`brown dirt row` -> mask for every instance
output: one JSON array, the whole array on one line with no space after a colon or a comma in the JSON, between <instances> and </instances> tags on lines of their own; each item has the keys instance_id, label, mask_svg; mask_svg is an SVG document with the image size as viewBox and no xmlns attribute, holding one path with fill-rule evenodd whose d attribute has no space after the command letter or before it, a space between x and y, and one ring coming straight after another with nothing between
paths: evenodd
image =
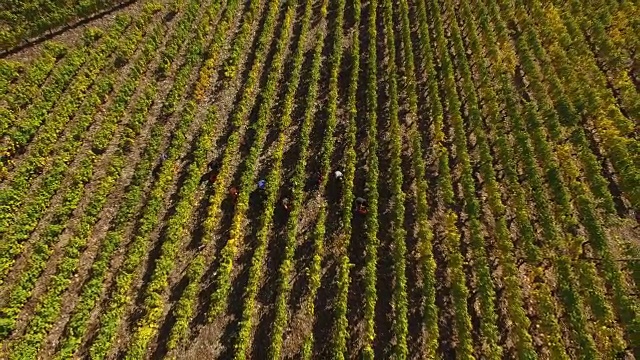
<instances>
[{"instance_id":1,"label":"brown dirt row","mask_svg":"<svg viewBox=\"0 0 640 360\"><path fill-rule=\"evenodd\" d=\"M48 30L44 33L29 39L25 39L22 43L12 48L4 50L0 54L0 58L26 63L31 61L40 54L46 42L51 41L58 42L70 47L74 47L85 30L92 27L102 28L110 25L119 14L135 14L142 9L143 2L135 0L128 0L126 1L95 13L91 15L60 27ZM159 0L159 2L165 2L168 0Z\"/></svg>"},{"instance_id":2,"label":"brown dirt row","mask_svg":"<svg viewBox=\"0 0 640 360\"><path fill-rule=\"evenodd\" d=\"M409 73L404 65L408 56L404 50L404 41L402 37L402 20L399 5L396 1L394 9L394 14L397 74L398 78L398 88L399 116L403 137L403 143L406 149L403 153L402 165L405 184L403 188L406 197L405 202L405 217L403 226L406 230L406 270L408 313L408 329L407 342L410 358L425 358L424 350L424 323L422 305L424 301L422 294L423 288L422 274L419 261L420 257L418 231L416 224L417 218L417 196L416 191L417 181L412 160L414 150L409 135L413 125L411 121L419 121L420 114L410 114L407 83L411 77L415 81L415 73ZM414 53L414 64L417 55ZM413 48L413 43L409 44Z\"/></svg>"},{"instance_id":3,"label":"brown dirt row","mask_svg":"<svg viewBox=\"0 0 640 360\"><path fill-rule=\"evenodd\" d=\"M88 273L104 236L110 227L110 223L117 210L118 204L122 199L133 174L134 167L138 164L154 122L151 120L146 123L141 132L140 139L131 151L127 164L109 199L94 229L87 248L81 258L78 273L73 281L69 291L65 294L66 298L63 302L62 316L49 334L46 344L54 346L62 332L78 299L81 286L87 279ZM164 99L171 87L177 69L175 65L169 75L158 86L159 90L155 101L150 111L148 119L158 119L163 102L157 99ZM167 129L166 134L170 134L173 127L179 118L175 117L166 122ZM147 83L156 80L152 78L153 72L148 72L142 82L141 90ZM137 219L135 217L124 234L125 239L130 239L130 232ZM155 69L158 63L156 58L149 69ZM184 52L184 47L178 57L179 60ZM163 149L168 143L168 137L164 142ZM118 268L118 264L112 264L114 269ZM149 180L145 195L151 183ZM50 348L44 350L53 351L54 349ZM175 17L172 25L177 22ZM163 52L161 47L158 53ZM123 247L126 248L126 241Z\"/></svg>"},{"instance_id":4,"label":"brown dirt row","mask_svg":"<svg viewBox=\"0 0 640 360\"><path fill-rule=\"evenodd\" d=\"M174 180L169 190L165 199L165 205L160 216L163 219L150 236L151 242L149 257L144 260L141 269L141 273L136 279L133 286L134 296L133 294L134 302L129 305L127 313L122 325L119 330L119 338L124 339L118 345L117 353L119 357L123 356L130 340L130 336L134 330L143 313L142 308L146 293L146 285L150 280L154 270L156 262L160 255L160 251L164 238L164 231L166 228L168 220L174 215L175 207L179 191L184 182L187 169L192 160L190 153L195 142L195 138L199 133L207 112L199 111L196 115L187 136L189 145L183 151L182 157L177 167L178 175ZM197 78L198 71L194 71L191 75L190 84L193 84ZM199 105L199 109L207 109L206 103ZM174 113L180 118L180 108ZM187 99L182 99L182 105L185 105ZM235 29L236 21L231 29ZM187 98L191 93L187 91ZM242 13L238 10L238 15ZM241 18L237 15L236 19ZM166 308L165 312L170 309Z\"/></svg>"},{"instance_id":5,"label":"brown dirt row","mask_svg":"<svg viewBox=\"0 0 640 360\"><path fill-rule=\"evenodd\" d=\"M199 205L192 219L190 228L193 235L189 244L185 244L184 256L176 267L171 278L171 284L175 284L172 293L173 301L177 301L187 281L185 272L187 267L200 250L199 247L202 229L200 229L201 223L206 216L207 200L212 194L212 187L207 183L206 188L199 191L196 200ZM244 77L237 77L231 80L231 84L216 87L225 90L215 93L217 114L220 119L226 122L233 108L232 101L240 96L239 91L245 82ZM223 206L223 220L217 237L225 237L233 214L232 206L224 201ZM166 331L164 335L160 335L159 342L163 343L174 320L173 313L169 313L165 319L163 327ZM247 75L252 63L257 59L252 59L251 56L244 56L245 60L238 71ZM222 161L224 147L219 147L213 153L213 162ZM261 21L257 21L252 33L255 42L262 28ZM209 351L218 352L223 350L219 340L207 341L216 345L212 348L206 349ZM216 240L215 252L218 253L225 242ZM222 334L222 329L215 325L215 330L221 330L217 334L208 334L217 340ZM155 353L158 356L165 351L160 344ZM255 45L244 50L251 54ZM220 138L220 143L224 144L227 134ZM244 262L240 261L234 269L244 266ZM262 73L262 84L266 78L266 73ZM235 184L238 180L239 173L236 173ZM230 300L230 303L240 303L235 300ZM239 162L232 166L238 168ZM220 317L227 319L228 314ZM242 156L234 160L238 162ZM230 134L230 128L225 131ZM226 79L220 82L228 82ZM245 227L249 227L250 221ZM230 298L234 298L233 292ZM203 334L207 331L205 327ZM269 60L263 63L268 64Z\"/></svg>"},{"instance_id":6,"label":"brown dirt row","mask_svg":"<svg viewBox=\"0 0 640 360\"><path fill-rule=\"evenodd\" d=\"M65 191L58 191L51 199L48 208L42 216L38 224L27 241L24 242L24 247L23 251L17 259L11 271L7 277L6 284L9 285L17 280L31 255L32 247L39 238L43 235L42 232L49 223L56 209L58 209L62 202L64 197ZM67 171L69 174L73 174L82 159L84 159L90 146L90 142L103 120L102 116L106 110L110 106L113 99L109 98L103 105L96 116L97 119L83 136L86 138L85 143L77 152L77 157L71 162ZM45 180L45 176L37 176L31 190L35 192L40 188L41 183ZM111 64L101 73L105 76L119 70ZM131 62L125 67L120 69L121 73L120 79L124 78L131 66ZM71 176L66 177L59 189L67 189L70 182ZM62 248L67 241L63 241L55 247L56 251ZM66 137L64 133L58 143L60 146ZM50 168L50 164L44 168L43 173L46 173ZM95 167L94 175L98 173L100 167ZM69 124L71 127L76 120L72 120ZM7 291L8 286L2 289ZM2 298L7 298L4 296L0 296Z\"/></svg>"},{"instance_id":7,"label":"brown dirt row","mask_svg":"<svg viewBox=\"0 0 640 360\"><path fill-rule=\"evenodd\" d=\"M304 338L311 330L314 319L306 319L303 307L304 302L315 300L308 298L308 275L313 254L313 234L319 212L321 198L315 182L320 170L320 160L327 116L325 109L327 103L329 74L328 61L332 45L332 33L335 4L330 3L326 17L320 16L317 21L318 25L315 31L324 33L323 38L322 52L323 56L320 67L320 75L317 86L317 96L315 100L314 109L300 109L300 124L306 111L314 111L307 153L306 174L302 205L305 210L300 212L297 225L297 239L293 259L293 266L291 281L293 282L288 301L289 312L288 325L283 334L282 356L286 358L290 358L299 353ZM288 232L284 222L281 234L272 246L274 255L273 289L269 289L263 286L263 293L271 293L273 303L277 296L277 279L279 267L282 263L284 254L283 249L278 249L276 244L280 243L283 248ZM258 326L254 348L269 348L272 327L269 322L276 314L271 312ZM293 146L296 150L295 159L293 154L290 162L285 162L285 173L290 173L292 177L298 164L301 160L299 146ZM324 306L316 304L315 310L316 314L325 310ZM314 55L310 48L309 63ZM312 34L309 38L314 39L318 38ZM306 91L300 98L306 98ZM313 85L302 85L307 88ZM271 311L275 312L275 305ZM312 48L316 45L314 41Z\"/></svg>"},{"instance_id":8,"label":"brown dirt row","mask_svg":"<svg viewBox=\"0 0 640 360\"><path fill-rule=\"evenodd\" d=\"M169 283L171 288L169 297L171 304L162 324L158 340L151 348L154 358L166 355L167 350L164 346L171 328L175 322L173 307L178 300L187 284L186 270L190 263L200 251L204 251L200 246L203 235L202 223L205 217L209 198L213 193L213 186L208 182L204 182L203 188L199 189L194 198L195 209L187 230L190 235L190 240L183 245L182 256L178 259L174 270L170 276ZM217 85L209 98L209 105L215 106L217 117L219 122L216 137L216 143L208 157L210 163L216 163L221 161L226 141L232 130L227 118L233 107L234 102L243 83L243 78L236 77L230 81L220 79L219 83L226 82L225 86ZM248 61L241 61L237 68L239 73L245 73ZM254 27L252 35L256 35L257 27ZM221 62L227 55L223 55L219 58ZM230 49L224 48L224 54ZM248 56L241 59L248 60ZM239 22L240 16L236 17Z\"/></svg>"},{"instance_id":9,"label":"brown dirt row","mask_svg":"<svg viewBox=\"0 0 640 360\"><path fill-rule=\"evenodd\" d=\"M287 234L287 216L278 205L271 231L272 235L267 246L266 267L256 300L260 309L257 313L253 334L253 341L251 352L256 354L265 353L269 349L272 327L272 323L275 316L275 303L278 275L278 269L284 255L284 244ZM293 185L291 181L299 159L299 148L293 140L285 145L286 149L282 161L282 197L289 193ZM304 44L306 55L303 69L310 69L317 31L324 31L322 16L312 17L312 26ZM292 124L287 131L291 140L296 132L301 130L305 110L302 101L297 104L292 115ZM303 100L306 96L306 89L312 85L305 83L305 79L310 79L310 75L303 71L297 98ZM298 221L298 229L305 237L310 228L310 223L302 223ZM320 2L316 2L312 11L318 14ZM283 352L286 353L287 343L285 338ZM303 206L307 207L309 203L303 199ZM308 208L308 212L314 212L313 208ZM309 191L308 182L305 186ZM314 214L309 216L315 218Z\"/></svg>"},{"instance_id":10,"label":"brown dirt row","mask_svg":"<svg viewBox=\"0 0 640 360\"><path fill-rule=\"evenodd\" d=\"M236 102L240 100L241 94L248 90L244 85L251 68L255 66L260 66L259 83L263 86L267 77L266 69L271 60L273 48L264 61L250 55L256 47L259 34L263 31L268 31L263 27L267 8L266 4L262 4L263 15L255 19L252 31L253 45L245 50L250 54L244 57L244 68L240 70L241 76L232 79L232 86L228 85L228 80L221 81L216 87L219 99L217 105L219 117L227 119L233 109L232 101ZM223 333L221 327L234 316L230 314L236 308L239 301L235 300L229 300L236 305L230 307L227 312L214 321L215 325L211 326L204 323L211 293L214 289L214 284L205 284L200 296L201 303L195 321L195 329L191 335L194 342L205 341L209 344L217 344L213 347L209 346L204 350L192 346L188 350L189 354L205 351L211 356L211 352L218 353L224 349L219 340ZM244 136L239 152L224 160L221 159L223 148L216 152L215 157L216 161L229 161L236 172L232 184L237 184L241 178L239 170L241 159L248 153L251 135L250 125L256 114L259 95L256 92L252 110L247 119L248 123L239 129L241 136ZM210 247L203 249L206 253L214 252L212 265L207 273L216 272L218 254L224 245L222 238L226 237L234 211L234 206L225 200L222 205L221 224L214 238L215 250ZM195 233L197 238L192 238L189 254L179 267L184 269L199 250L193 247L199 244L202 230L200 222L206 215L209 191L201 198L201 204L194 218ZM233 282L235 272L245 263L239 260L234 267L231 278ZM279 28L282 18L279 14L275 29ZM271 36L272 45L278 31L276 30ZM238 252L242 258L242 247L240 244ZM206 275L206 279L213 279L213 275ZM165 323L172 320L170 313L169 319L165 319ZM244 227L247 228L250 224L249 219ZM254 64L257 61L261 61L260 65ZM183 273L177 274L182 278ZM202 356L198 354L189 356ZM230 298L234 298L233 292Z\"/></svg>"},{"instance_id":11,"label":"brown dirt row","mask_svg":"<svg viewBox=\"0 0 640 360\"><path fill-rule=\"evenodd\" d=\"M160 112L162 107L163 101L158 101L157 99L163 99L167 94L170 89L173 82L173 76L178 71L175 67L166 79L163 79L155 103L148 117L154 119L159 118L166 123L166 133L169 136L162 140L161 149L166 149L170 141L172 130L180 118L181 110L185 102L185 98L181 101L173 115L167 118L161 118ZM131 232L134 229L130 228L125 232L125 238L121 247L112 260L112 268L117 269L123 261L128 244L132 239L135 234ZM94 309L91 317L89 334L96 330L98 318L101 310L107 303L107 299L103 298L108 294L104 294L100 302L101 304ZM107 277L106 282L109 294L111 292L117 271L112 271ZM197 66L192 72L187 83L192 85L197 78L198 70ZM199 126L199 122L195 120L188 133L188 136L193 136ZM184 47L174 63L179 64L184 53ZM127 167L125 171L129 177L133 171L133 167ZM150 180L147 187L144 191L147 192L155 180ZM138 213L132 221L133 226L141 215ZM153 240L158 234L159 229L155 229L155 233L150 236ZM124 186L118 190L119 197L126 189ZM141 152L137 152L134 163L138 162ZM99 236L105 234L97 234L93 236ZM89 346L88 342L85 342L85 346ZM147 143L144 140L141 144ZM156 171L159 164L156 164ZM143 206L139 211L145 207L142 203ZM171 195L171 192L166 193ZM108 211L112 210L110 207Z\"/></svg>"},{"instance_id":12,"label":"brown dirt row","mask_svg":"<svg viewBox=\"0 0 640 360\"><path fill-rule=\"evenodd\" d=\"M278 201L283 197L290 197L293 185L288 179L288 174L292 174L297 163L295 159L295 139L300 134L303 111L301 104L290 114L292 122L288 128L284 130L285 142L283 152L281 174L282 181L270 229L271 236L267 237L267 245L264 262L260 270L262 274L261 281L255 300L255 309L252 322L253 326L251 332L252 345L248 352L248 358L258 357L268 353L270 336L265 325L271 323L275 314L275 293L277 288L278 266L283 253L284 243L277 243L278 239L282 240L286 235L286 226L289 216ZM283 79L289 79L288 75L293 71L293 54L298 47L302 47L308 61L313 55L313 40L315 31L323 31L318 27L309 31L303 39L300 30L300 24L294 28L294 35L291 41L291 58L285 65L284 75ZM297 17L302 18L306 10L302 0L298 5ZM281 116L282 109L278 105L274 109L274 117ZM283 83L281 98L285 95L289 80ZM301 88L302 84L298 84L297 94L299 99L303 98ZM272 138L274 146L277 138L274 133ZM312 15L312 22L316 19L316 15ZM273 163L271 159L267 164ZM270 147L268 142L266 148ZM302 70L302 74L306 73Z\"/></svg>"},{"instance_id":13,"label":"brown dirt row","mask_svg":"<svg viewBox=\"0 0 640 360\"><path fill-rule=\"evenodd\" d=\"M378 183L378 199L379 203L378 214L379 229L378 234L378 241L377 284L376 282L377 298L375 312L376 336L373 342L373 347L376 358L385 358L392 355L388 352L392 349L393 334L392 330L393 316L392 297L395 279L393 252L394 247L393 220L393 201L391 172L391 145L392 140L390 129L390 70L388 65L389 57L386 40L387 34L384 27L384 4L382 0L378 4L377 15L378 82L378 161L379 172Z\"/></svg>"},{"instance_id":14,"label":"brown dirt row","mask_svg":"<svg viewBox=\"0 0 640 360\"><path fill-rule=\"evenodd\" d=\"M347 251L350 263L354 265L351 270L349 292L347 302L347 319L350 331L348 345L350 358L356 358L361 352L364 339L364 299L362 295L365 291L364 275L366 238L365 237L364 220L363 216L353 216L352 221L352 233L348 234L350 241ZM369 19L370 3L363 0L362 7L360 28L356 29L361 49L358 84L356 95L356 142L355 147L356 159L353 189L354 196L364 196L365 181L367 168L366 160L368 143L366 139L367 129L366 109L367 57L366 51L368 42L367 24Z\"/></svg>"},{"instance_id":15,"label":"brown dirt row","mask_svg":"<svg viewBox=\"0 0 640 360\"><path fill-rule=\"evenodd\" d=\"M32 315L34 309L39 300L40 296L47 290L48 283L57 270L57 265L65 254L64 249L69 240L71 239L77 227L77 223L83 215L88 205L93 193L99 185L101 181L106 174L107 167L105 166L111 159L114 153L119 138L116 133L109 147L101 157L95 167L93 175L93 180L85 186L83 198L73 212L69 220L66 221L66 228L63 233L59 236L59 240L56 245L52 248L53 252L44 271L41 275L34 289L33 294L30 300L25 306L23 311L23 315L28 316ZM87 247L83 253L83 258L87 256L92 259L99 247L99 243L89 242ZM21 316L13 338L21 336L21 327L27 324L27 318ZM54 209L62 205L63 196L55 196L50 203L50 208ZM83 156L79 155L72 165L77 166L82 160ZM35 242L39 239L39 235L34 233L32 237L31 241ZM105 211L109 211L113 217L114 209L110 209L105 207ZM152 124L147 124L146 133L150 130ZM88 267L91 262L89 259L81 262L82 263L86 262ZM135 103L136 99L135 95L130 104ZM46 220L38 224L44 227ZM111 198L110 203L118 200ZM70 171L73 173L75 169L71 167ZM63 184L62 189L67 187ZM143 144L139 142L139 147Z\"/></svg>"},{"instance_id":16,"label":"brown dirt row","mask_svg":"<svg viewBox=\"0 0 640 360\"><path fill-rule=\"evenodd\" d=\"M30 142L23 147L20 151L13 155L9 169L13 170L18 168L26 161L32 157L35 145L39 143L41 138L44 136L41 131L49 117L48 116L34 134ZM103 69L102 74L117 73L121 77L128 72L132 65L133 61L129 61L125 66L121 68L115 65L115 57L112 52L111 59L108 65ZM68 137L67 133L77 121L76 114L73 114L62 131L57 138L57 144L62 144ZM13 176L16 172L10 171L1 185L4 187L13 180ZM79 73L80 75L85 68L86 64L83 64L71 81L72 84ZM47 162L42 168L41 173L49 170L52 164ZM60 103L55 103L49 112L51 114L59 107ZM145 35L152 30L153 24L150 22L147 26ZM160 13L154 15L154 23L160 20ZM103 39L99 39L95 45L103 44ZM63 94L68 88L67 86L63 91L57 100L61 99ZM52 154L60 148L57 146L52 149ZM49 79L43 84L42 88L46 88ZM85 136L91 133L91 129L82 135ZM126 30L121 34L125 37L128 30ZM92 91L93 85L92 86L84 93ZM90 127L95 128L97 124L93 123ZM137 45L140 47L144 39ZM101 120L100 113L96 116ZM97 82L95 78L93 83ZM57 65L61 64L58 61Z\"/></svg>"}]
</instances>

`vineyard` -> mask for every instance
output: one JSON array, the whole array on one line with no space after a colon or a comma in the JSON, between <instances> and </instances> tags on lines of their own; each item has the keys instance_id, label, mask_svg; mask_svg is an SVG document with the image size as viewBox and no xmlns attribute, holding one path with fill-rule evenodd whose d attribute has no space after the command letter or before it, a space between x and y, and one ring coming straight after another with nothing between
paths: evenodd
<instances>
[{"instance_id":1,"label":"vineyard","mask_svg":"<svg viewBox=\"0 0 640 360\"><path fill-rule=\"evenodd\" d=\"M640 359L640 2L636 0L261 0L11 1L0 6L0 359L374 359Z\"/></svg>"}]
</instances>

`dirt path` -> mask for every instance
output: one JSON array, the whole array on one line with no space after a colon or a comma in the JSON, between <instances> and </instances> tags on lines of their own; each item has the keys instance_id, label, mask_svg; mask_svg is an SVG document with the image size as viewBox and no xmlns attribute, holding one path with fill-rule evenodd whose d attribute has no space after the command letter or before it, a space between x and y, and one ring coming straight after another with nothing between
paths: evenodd
<instances>
[{"instance_id":1,"label":"dirt path","mask_svg":"<svg viewBox=\"0 0 640 360\"><path fill-rule=\"evenodd\" d=\"M142 141L138 142L131 151L129 165L123 169L121 178L116 185L95 227L87 248L80 262L80 268L70 287L71 291L66 292L66 299L63 304L62 316L48 336L46 344L54 347L62 333L66 323L71 315L70 312L75 308L81 287L88 279L90 269L95 259L97 251L102 248L101 244L107 232L111 228L110 224L119 208L117 204L125 200L125 196L128 192L130 182L144 153L150 136L152 127L157 126L154 121L148 121L143 128L141 134ZM175 71L160 83L157 99L163 99L167 94L174 79ZM156 101L150 112L148 119L157 119L160 112L162 101ZM153 72L149 72L141 83L145 83L152 81ZM168 121L166 134L171 133L170 129L175 125L177 121ZM124 233L124 239L128 238L127 234L132 230L132 226L128 226ZM156 69L158 65L157 58L148 69ZM112 268L117 268L119 262L115 262ZM54 351L50 347L44 351ZM162 53L162 48L157 53ZM132 220L131 225L135 224ZM165 40L169 39L168 35ZM175 25L174 21L171 25Z\"/></svg>"}]
</instances>

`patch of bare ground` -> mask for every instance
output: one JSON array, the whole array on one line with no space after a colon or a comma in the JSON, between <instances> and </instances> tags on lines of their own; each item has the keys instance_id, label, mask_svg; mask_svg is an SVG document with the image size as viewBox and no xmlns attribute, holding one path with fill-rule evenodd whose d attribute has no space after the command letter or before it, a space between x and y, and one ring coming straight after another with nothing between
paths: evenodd
<instances>
[{"instance_id":1,"label":"patch of bare ground","mask_svg":"<svg viewBox=\"0 0 640 360\"><path fill-rule=\"evenodd\" d=\"M120 178L114 186L114 189L103 209L95 226L86 248L80 260L78 271L64 296L62 303L61 316L50 331L45 342L45 346L42 353L48 356L52 356L64 329L78 300L82 286L88 279L90 269L106 233L112 228L111 222L118 209L118 205L123 199L128 190L128 186L146 146L151 130L159 116L162 105L160 99L164 99L170 90L176 68L162 81L157 84L158 92L157 96L147 118L148 119L140 133L140 141L136 142L128 157L127 165L122 171ZM155 59L150 65L146 75L141 81L140 89L146 88L151 82L155 82L152 69L157 68L159 59ZM130 220L130 225L123 233L125 238L129 238L134 224L138 221L138 216ZM178 121L167 121L165 134L170 134L173 127ZM169 34L176 22L174 17L169 25ZM158 54L162 53L163 46L159 48ZM146 188L150 187L151 181L148 181ZM168 145L167 138L163 144ZM134 213L138 214L140 207ZM114 264L114 269L120 265ZM165 39L169 38L168 34ZM146 189L142 192L146 193Z\"/></svg>"},{"instance_id":2,"label":"patch of bare ground","mask_svg":"<svg viewBox=\"0 0 640 360\"><path fill-rule=\"evenodd\" d=\"M9 299L5 292L12 287L9 285L16 282L29 264L29 260L33 251L32 247L45 235L44 232L50 224L56 212L62 205L66 195L66 191L71 183L72 176L67 176L60 187L61 191L58 191L50 200L48 207L28 240L23 243L23 252L19 255L6 279L6 284L10 286L3 287L0 298ZM75 173L82 160L86 158L90 145L90 141L100 127L102 118L100 115L97 121L85 132L87 141L83 145L79 156L73 159L67 171L70 174ZM54 253L51 263L55 263L59 259L61 250L70 238L68 233L62 236L52 249ZM105 172L97 165L94 174L94 178L100 178L100 174ZM109 74L118 70L112 66L107 67L102 74ZM31 299L36 299L40 290L45 289L39 284ZM54 265L46 267L45 275L51 275L52 270L56 270ZM112 98L103 106L102 114L111 104ZM122 79L130 68L131 62L123 70ZM112 150L104 154L104 158L108 159L114 149L109 149ZM111 142L111 148L115 147L115 142ZM40 186L34 186L34 191L38 190ZM73 222L70 222L66 227L73 226ZM40 283L45 278L49 276L41 277ZM41 177L40 182L45 181L44 177ZM83 208L82 201L78 208ZM23 322L19 320L19 325ZM66 222L60 225L66 225ZM80 210L75 213L81 212Z\"/></svg>"},{"instance_id":3,"label":"patch of bare ground","mask_svg":"<svg viewBox=\"0 0 640 360\"><path fill-rule=\"evenodd\" d=\"M412 155L407 154L407 164L403 164L405 180L407 182L405 208L406 213L405 217L404 226L407 231L406 236L407 249L406 262L408 314L408 330L407 343L409 351L409 357L413 359L420 359L425 358L423 333L424 333L424 317L422 308L424 300L422 295L424 283L420 265L419 241L416 224L417 206L416 182L415 173L411 169L410 156Z\"/></svg>"}]
</instances>

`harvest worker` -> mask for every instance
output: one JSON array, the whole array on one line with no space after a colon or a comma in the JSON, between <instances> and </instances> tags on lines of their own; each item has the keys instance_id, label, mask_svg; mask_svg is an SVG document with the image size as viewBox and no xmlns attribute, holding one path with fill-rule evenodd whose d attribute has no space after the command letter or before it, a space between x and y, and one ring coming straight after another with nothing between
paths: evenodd
<instances>
[{"instance_id":1,"label":"harvest worker","mask_svg":"<svg viewBox=\"0 0 640 360\"><path fill-rule=\"evenodd\" d=\"M335 183L336 181L336 185L335 187L338 194L342 191L342 188L344 176L342 172L340 170L336 170L334 173Z\"/></svg>"},{"instance_id":2,"label":"harvest worker","mask_svg":"<svg viewBox=\"0 0 640 360\"><path fill-rule=\"evenodd\" d=\"M367 209L367 203L365 199L361 197L357 197L355 200L355 211L360 214L365 215L363 214L367 214L368 210Z\"/></svg>"},{"instance_id":3,"label":"harvest worker","mask_svg":"<svg viewBox=\"0 0 640 360\"><path fill-rule=\"evenodd\" d=\"M213 162L209 164L209 179L211 183L214 183L217 179L220 169L221 166L219 162Z\"/></svg>"},{"instance_id":4,"label":"harvest worker","mask_svg":"<svg viewBox=\"0 0 640 360\"><path fill-rule=\"evenodd\" d=\"M284 208L286 212L290 211L290 202L288 197L284 197L282 201L283 208Z\"/></svg>"},{"instance_id":5,"label":"harvest worker","mask_svg":"<svg viewBox=\"0 0 640 360\"><path fill-rule=\"evenodd\" d=\"M262 179L260 180L259 180L257 185L258 189L258 196L260 200L260 201L264 202L267 198L266 184L266 180Z\"/></svg>"},{"instance_id":6,"label":"harvest worker","mask_svg":"<svg viewBox=\"0 0 640 360\"><path fill-rule=\"evenodd\" d=\"M237 201L238 193L238 191L236 187L232 186L229 190L229 194L231 198L234 202Z\"/></svg>"}]
</instances>

